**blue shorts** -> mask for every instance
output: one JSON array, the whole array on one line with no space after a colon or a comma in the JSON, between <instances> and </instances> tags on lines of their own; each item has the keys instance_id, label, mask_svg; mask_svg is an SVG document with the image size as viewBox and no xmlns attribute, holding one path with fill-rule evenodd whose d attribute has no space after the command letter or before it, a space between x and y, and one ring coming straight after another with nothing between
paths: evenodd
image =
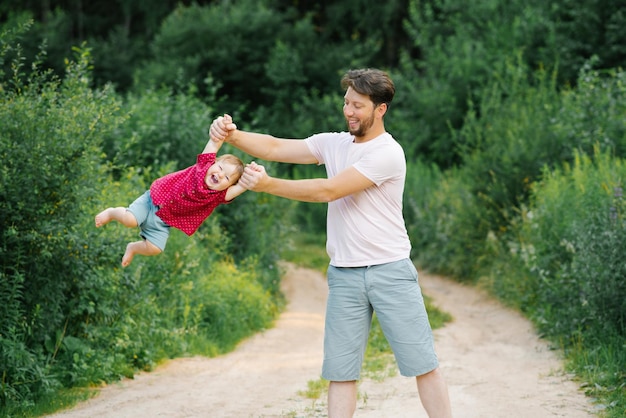
<instances>
[{"instance_id":1,"label":"blue shorts","mask_svg":"<svg viewBox=\"0 0 626 418\"><path fill-rule=\"evenodd\" d=\"M156 213L160 207L155 206L151 198L149 190L138 198L127 208L132 213L136 219L140 230L140 236L156 246L163 252L170 233L170 226L165 223Z\"/></svg>"},{"instance_id":2,"label":"blue shorts","mask_svg":"<svg viewBox=\"0 0 626 418\"><path fill-rule=\"evenodd\" d=\"M434 348L433 336L418 281L417 269L409 259L399 261L366 267L344 268L330 266L327 273L329 290L325 322L323 378L330 381L351 381L359 379L373 314L375 312L385 336L394 353L401 376L420 376L437 368L439 364Z\"/></svg>"}]
</instances>

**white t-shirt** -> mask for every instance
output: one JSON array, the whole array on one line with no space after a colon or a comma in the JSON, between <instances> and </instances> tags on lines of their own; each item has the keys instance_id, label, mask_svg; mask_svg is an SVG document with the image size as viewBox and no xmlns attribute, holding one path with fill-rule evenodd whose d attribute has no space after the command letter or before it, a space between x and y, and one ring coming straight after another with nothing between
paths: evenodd
<instances>
[{"instance_id":1,"label":"white t-shirt","mask_svg":"<svg viewBox=\"0 0 626 418\"><path fill-rule=\"evenodd\" d=\"M352 135L347 132L317 134L305 139L309 148L320 164L324 164L329 178L333 177L351 165L375 184L361 192L328 203L327 224L327 251L330 258L330 264L337 267L358 267L382 264L409 258L411 247L402 212L402 203L406 171L406 163L403 149L388 132L364 143L354 143Z\"/></svg>"}]
</instances>

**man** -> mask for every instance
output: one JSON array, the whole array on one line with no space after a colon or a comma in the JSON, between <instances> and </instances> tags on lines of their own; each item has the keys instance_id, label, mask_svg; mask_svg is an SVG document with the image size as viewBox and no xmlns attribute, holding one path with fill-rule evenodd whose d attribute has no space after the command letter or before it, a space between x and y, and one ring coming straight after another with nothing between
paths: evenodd
<instances>
[{"instance_id":1,"label":"man","mask_svg":"<svg viewBox=\"0 0 626 418\"><path fill-rule=\"evenodd\" d=\"M304 140L276 138L270 135L239 131L228 115L215 119L209 133L258 158L294 164L325 164L327 178L288 180L268 176L263 167L253 163L246 168L240 182L245 188L291 199L310 202L328 202L327 225L327 249L330 259L328 274L329 293L326 315L322 377L330 381L328 396L328 417L333 418L352 417L356 408L357 386L373 313L377 314L381 326L394 352L402 376L415 376L421 401L430 417L452 417L446 384L439 370L432 335L415 268L409 257L411 248L402 213L402 201L406 171L405 157L402 148L385 129L383 118L395 94L395 85L385 72L375 69L349 70L340 81L345 89L343 110L349 132L316 134Z\"/></svg>"}]
</instances>

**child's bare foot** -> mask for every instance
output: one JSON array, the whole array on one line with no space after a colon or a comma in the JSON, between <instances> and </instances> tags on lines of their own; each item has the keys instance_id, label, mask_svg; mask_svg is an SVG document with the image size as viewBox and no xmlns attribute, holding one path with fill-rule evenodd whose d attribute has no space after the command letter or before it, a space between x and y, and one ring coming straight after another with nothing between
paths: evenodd
<instances>
[{"instance_id":1,"label":"child's bare foot","mask_svg":"<svg viewBox=\"0 0 626 418\"><path fill-rule=\"evenodd\" d=\"M138 255L153 256L159 254L162 252L158 247L146 240L140 241L132 242L127 245L125 253L122 259L122 266L126 267L130 264L133 259L134 255L140 254Z\"/></svg>"},{"instance_id":2,"label":"child's bare foot","mask_svg":"<svg viewBox=\"0 0 626 418\"><path fill-rule=\"evenodd\" d=\"M113 214L114 208L108 208L96 215L95 220L95 225L96 227L100 227L105 225L109 223L113 218Z\"/></svg>"},{"instance_id":3,"label":"child's bare foot","mask_svg":"<svg viewBox=\"0 0 626 418\"><path fill-rule=\"evenodd\" d=\"M124 255L122 259L122 265L123 267L127 267L131 263L133 258L135 254L134 249L134 243L129 243L126 248L125 254Z\"/></svg>"}]
</instances>

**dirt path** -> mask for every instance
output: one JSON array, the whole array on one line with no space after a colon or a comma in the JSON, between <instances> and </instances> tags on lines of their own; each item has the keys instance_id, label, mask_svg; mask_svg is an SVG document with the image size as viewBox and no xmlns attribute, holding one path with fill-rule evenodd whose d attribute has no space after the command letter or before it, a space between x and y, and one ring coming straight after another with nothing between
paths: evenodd
<instances>
[{"instance_id":1,"label":"dirt path","mask_svg":"<svg viewBox=\"0 0 626 418\"><path fill-rule=\"evenodd\" d=\"M278 320L275 327L245 341L232 353L216 358L190 358L171 361L152 372L138 374L135 379L108 386L95 398L71 410L52 416L69 418L202 417L231 418L292 417L326 417L325 398L314 402L298 395L298 391L306 391L308 381L318 380L322 362L323 322L327 289L324 276L314 271L289 266L282 286L290 302L287 310ZM517 313L506 309L482 292L436 276L422 275L420 280L424 293L433 298L436 305L455 316L454 322L435 332L438 353L449 388L454 415L458 418L529 418L560 417L575 418L592 417L593 407L569 376L563 374L560 359L534 333L531 325ZM397 376L385 379L381 384L366 379L359 384L360 397L355 418L420 418L427 417L419 402L414 379Z\"/></svg>"}]
</instances>

